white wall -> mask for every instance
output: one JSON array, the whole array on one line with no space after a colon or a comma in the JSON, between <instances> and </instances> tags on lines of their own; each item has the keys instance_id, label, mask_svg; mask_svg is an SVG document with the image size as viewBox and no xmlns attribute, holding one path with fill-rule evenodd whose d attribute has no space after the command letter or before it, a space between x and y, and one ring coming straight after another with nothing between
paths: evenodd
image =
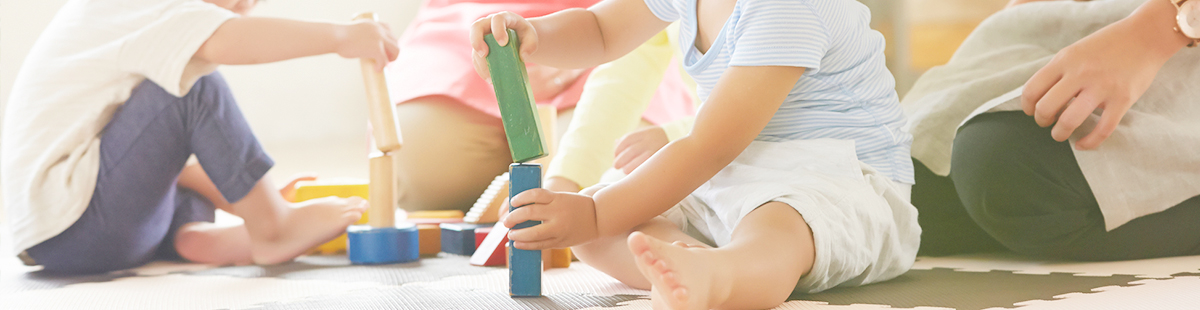
<instances>
[{"instance_id":1,"label":"white wall","mask_svg":"<svg viewBox=\"0 0 1200 310\"><path fill-rule=\"evenodd\" d=\"M220 70L228 80L251 126L268 150L284 150L284 154L273 153L281 167L294 156L289 156L291 149L302 153L310 148L315 152L327 152L320 143L332 142L341 147L355 148L354 152L334 152L337 157L366 155L366 103L358 61L341 58L335 55L324 55L261 65L239 66L223 66ZM65 0L0 0L0 107L6 104L14 77L35 40ZM347 21L361 11L374 11L400 35L415 13L420 0L273 0L261 3L251 14L257 16L271 16L313 20ZM292 171L309 170L304 167L290 167Z\"/></svg>"}]
</instances>

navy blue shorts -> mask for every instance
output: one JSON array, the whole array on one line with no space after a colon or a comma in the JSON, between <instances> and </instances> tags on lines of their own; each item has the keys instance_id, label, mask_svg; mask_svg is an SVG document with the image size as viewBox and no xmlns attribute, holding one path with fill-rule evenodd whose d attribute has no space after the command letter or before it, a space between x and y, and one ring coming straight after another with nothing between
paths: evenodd
<instances>
[{"instance_id":1,"label":"navy blue shorts","mask_svg":"<svg viewBox=\"0 0 1200 310\"><path fill-rule=\"evenodd\" d=\"M100 166L97 184L87 209L75 223L62 233L27 250L27 254L48 272L65 273L97 273L136 267L157 259L178 259L172 240L179 227L191 222L212 222L216 213L212 203L200 195L177 185L178 176L190 156L194 155L227 201L236 202L246 195L274 164L258 143L237 105L225 80L216 72L198 80L189 93L182 97L173 96L151 81L144 81L134 89L129 99L116 112L102 133L100 144Z\"/></svg>"}]
</instances>

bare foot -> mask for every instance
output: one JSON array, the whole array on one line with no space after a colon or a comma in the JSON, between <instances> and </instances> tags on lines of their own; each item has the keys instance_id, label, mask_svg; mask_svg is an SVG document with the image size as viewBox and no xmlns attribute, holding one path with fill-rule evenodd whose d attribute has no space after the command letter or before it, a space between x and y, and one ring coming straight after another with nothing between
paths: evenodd
<instances>
[{"instance_id":1,"label":"bare foot","mask_svg":"<svg viewBox=\"0 0 1200 310\"><path fill-rule=\"evenodd\" d=\"M731 290L728 271L715 266L728 266L718 263L714 249L687 245L682 243L670 244L639 232L633 232L628 239L628 244L640 271L652 284L651 294L652 304L655 309L712 309L727 300Z\"/></svg>"},{"instance_id":2,"label":"bare foot","mask_svg":"<svg viewBox=\"0 0 1200 310\"><path fill-rule=\"evenodd\" d=\"M175 236L174 245L177 252L180 256L189 261L206 264L221 265L244 265L252 263L250 237L244 225L228 226L219 226L213 223L203 222L187 223L179 229Z\"/></svg>"},{"instance_id":3,"label":"bare foot","mask_svg":"<svg viewBox=\"0 0 1200 310\"><path fill-rule=\"evenodd\" d=\"M272 232L258 234L250 233L252 260L257 264L275 264L288 261L304 253L315 246L333 239L345 231L347 227L360 219L367 206L366 200L355 197L347 198L328 197L296 203L293 207L280 212L278 222Z\"/></svg>"}]
</instances>

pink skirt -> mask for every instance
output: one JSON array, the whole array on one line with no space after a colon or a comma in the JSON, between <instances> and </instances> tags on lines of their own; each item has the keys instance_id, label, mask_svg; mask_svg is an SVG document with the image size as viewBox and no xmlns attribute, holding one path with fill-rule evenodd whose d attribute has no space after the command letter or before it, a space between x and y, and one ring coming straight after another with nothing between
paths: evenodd
<instances>
[{"instance_id":1,"label":"pink skirt","mask_svg":"<svg viewBox=\"0 0 1200 310\"><path fill-rule=\"evenodd\" d=\"M550 0L530 1L508 0L481 0L467 1L445 0L427 0L412 23L400 39L400 53L397 60L388 65L386 70L390 98L398 105L421 97L442 96L452 98L462 104L498 118L499 112L492 87L477 75L471 62L471 48L469 42L469 27L475 20L496 12L510 11L526 17L542 16L568 8L585 8L600 0ZM652 124L660 124L693 114L695 109L689 94L676 69L670 69L665 76L643 118ZM574 107L579 100L590 70L556 96L539 100L538 105L552 105L561 110Z\"/></svg>"}]
</instances>

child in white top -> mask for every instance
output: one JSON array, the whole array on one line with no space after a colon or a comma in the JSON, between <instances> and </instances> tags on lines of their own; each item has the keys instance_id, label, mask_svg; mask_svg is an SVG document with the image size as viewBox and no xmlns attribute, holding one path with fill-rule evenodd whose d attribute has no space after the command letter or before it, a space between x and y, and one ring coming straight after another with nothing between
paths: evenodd
<instances>
[{"instance_id":1,"label":"child in white top","mask_svg":"<svg viewBox=\"0 0 1200 310\"><path fill-rule=\"evenodd\" d=\"M153 258L156 251L175 253L195 262L216 264L277 263L290 260L315 245L335 237L360 218L366 203L361 200L327 199L290 206L265 174L272 164L250 132L222 78L212 73L217 65L264 63L333 52L347 58L373 58L380 69L399 52L387 25L372 21L340 24L245 16L256 0L74 0L66 3L40 36L18 74L5 112L0 168L8 219L16 251L29 263L42 264L47 271L90 273L133 267ZM245 225L218 227L186 212L207 213L210 222L214 206L244 218ZM196 193L204 206L195 210L177 205L187 193ZM185 124L179 134L150 124ZM149 137L174 144L133 143ZM197 154L200 164L183 166L190 154ZM175 108L184 116L161 113ZM159 151L170 153L170 157L154 155Z\"/></svg>"},{"instance_id":2,"label":"child in white top","mask_svg":"<svg viewBox=\"0 0 1200 310\"><path fill-rule=\"evenodd\" d=\"M913 178L909 152L911 142L889 72L884 65L882 36L868 27L868 9L854 0L606 0L588 9L566 10L530 20L505 11L480 20L473 26L472 39L479 74L487 76L485 34L494 33L498 41L507 43L506 27L519 33L522 57L541 64L564 67L581 67L606 62L625 54L675 20L681 21L680 40L684 67L697 81L703 102L691 134L663 147L620 182L601 188L591 188L582 195L532 189L511 199L519 208L502 219L508 227L528 220L543 221L541 225L512 231L509 236L520 249L538 249L571 246L582 260L634 287L651 289L655 307L686 308L767 308L781 304L793 291L814 292L841 285L858 285L890 279L906 271L914 260L920 232L907 192Z\"/></svg>"}]
</instances>

